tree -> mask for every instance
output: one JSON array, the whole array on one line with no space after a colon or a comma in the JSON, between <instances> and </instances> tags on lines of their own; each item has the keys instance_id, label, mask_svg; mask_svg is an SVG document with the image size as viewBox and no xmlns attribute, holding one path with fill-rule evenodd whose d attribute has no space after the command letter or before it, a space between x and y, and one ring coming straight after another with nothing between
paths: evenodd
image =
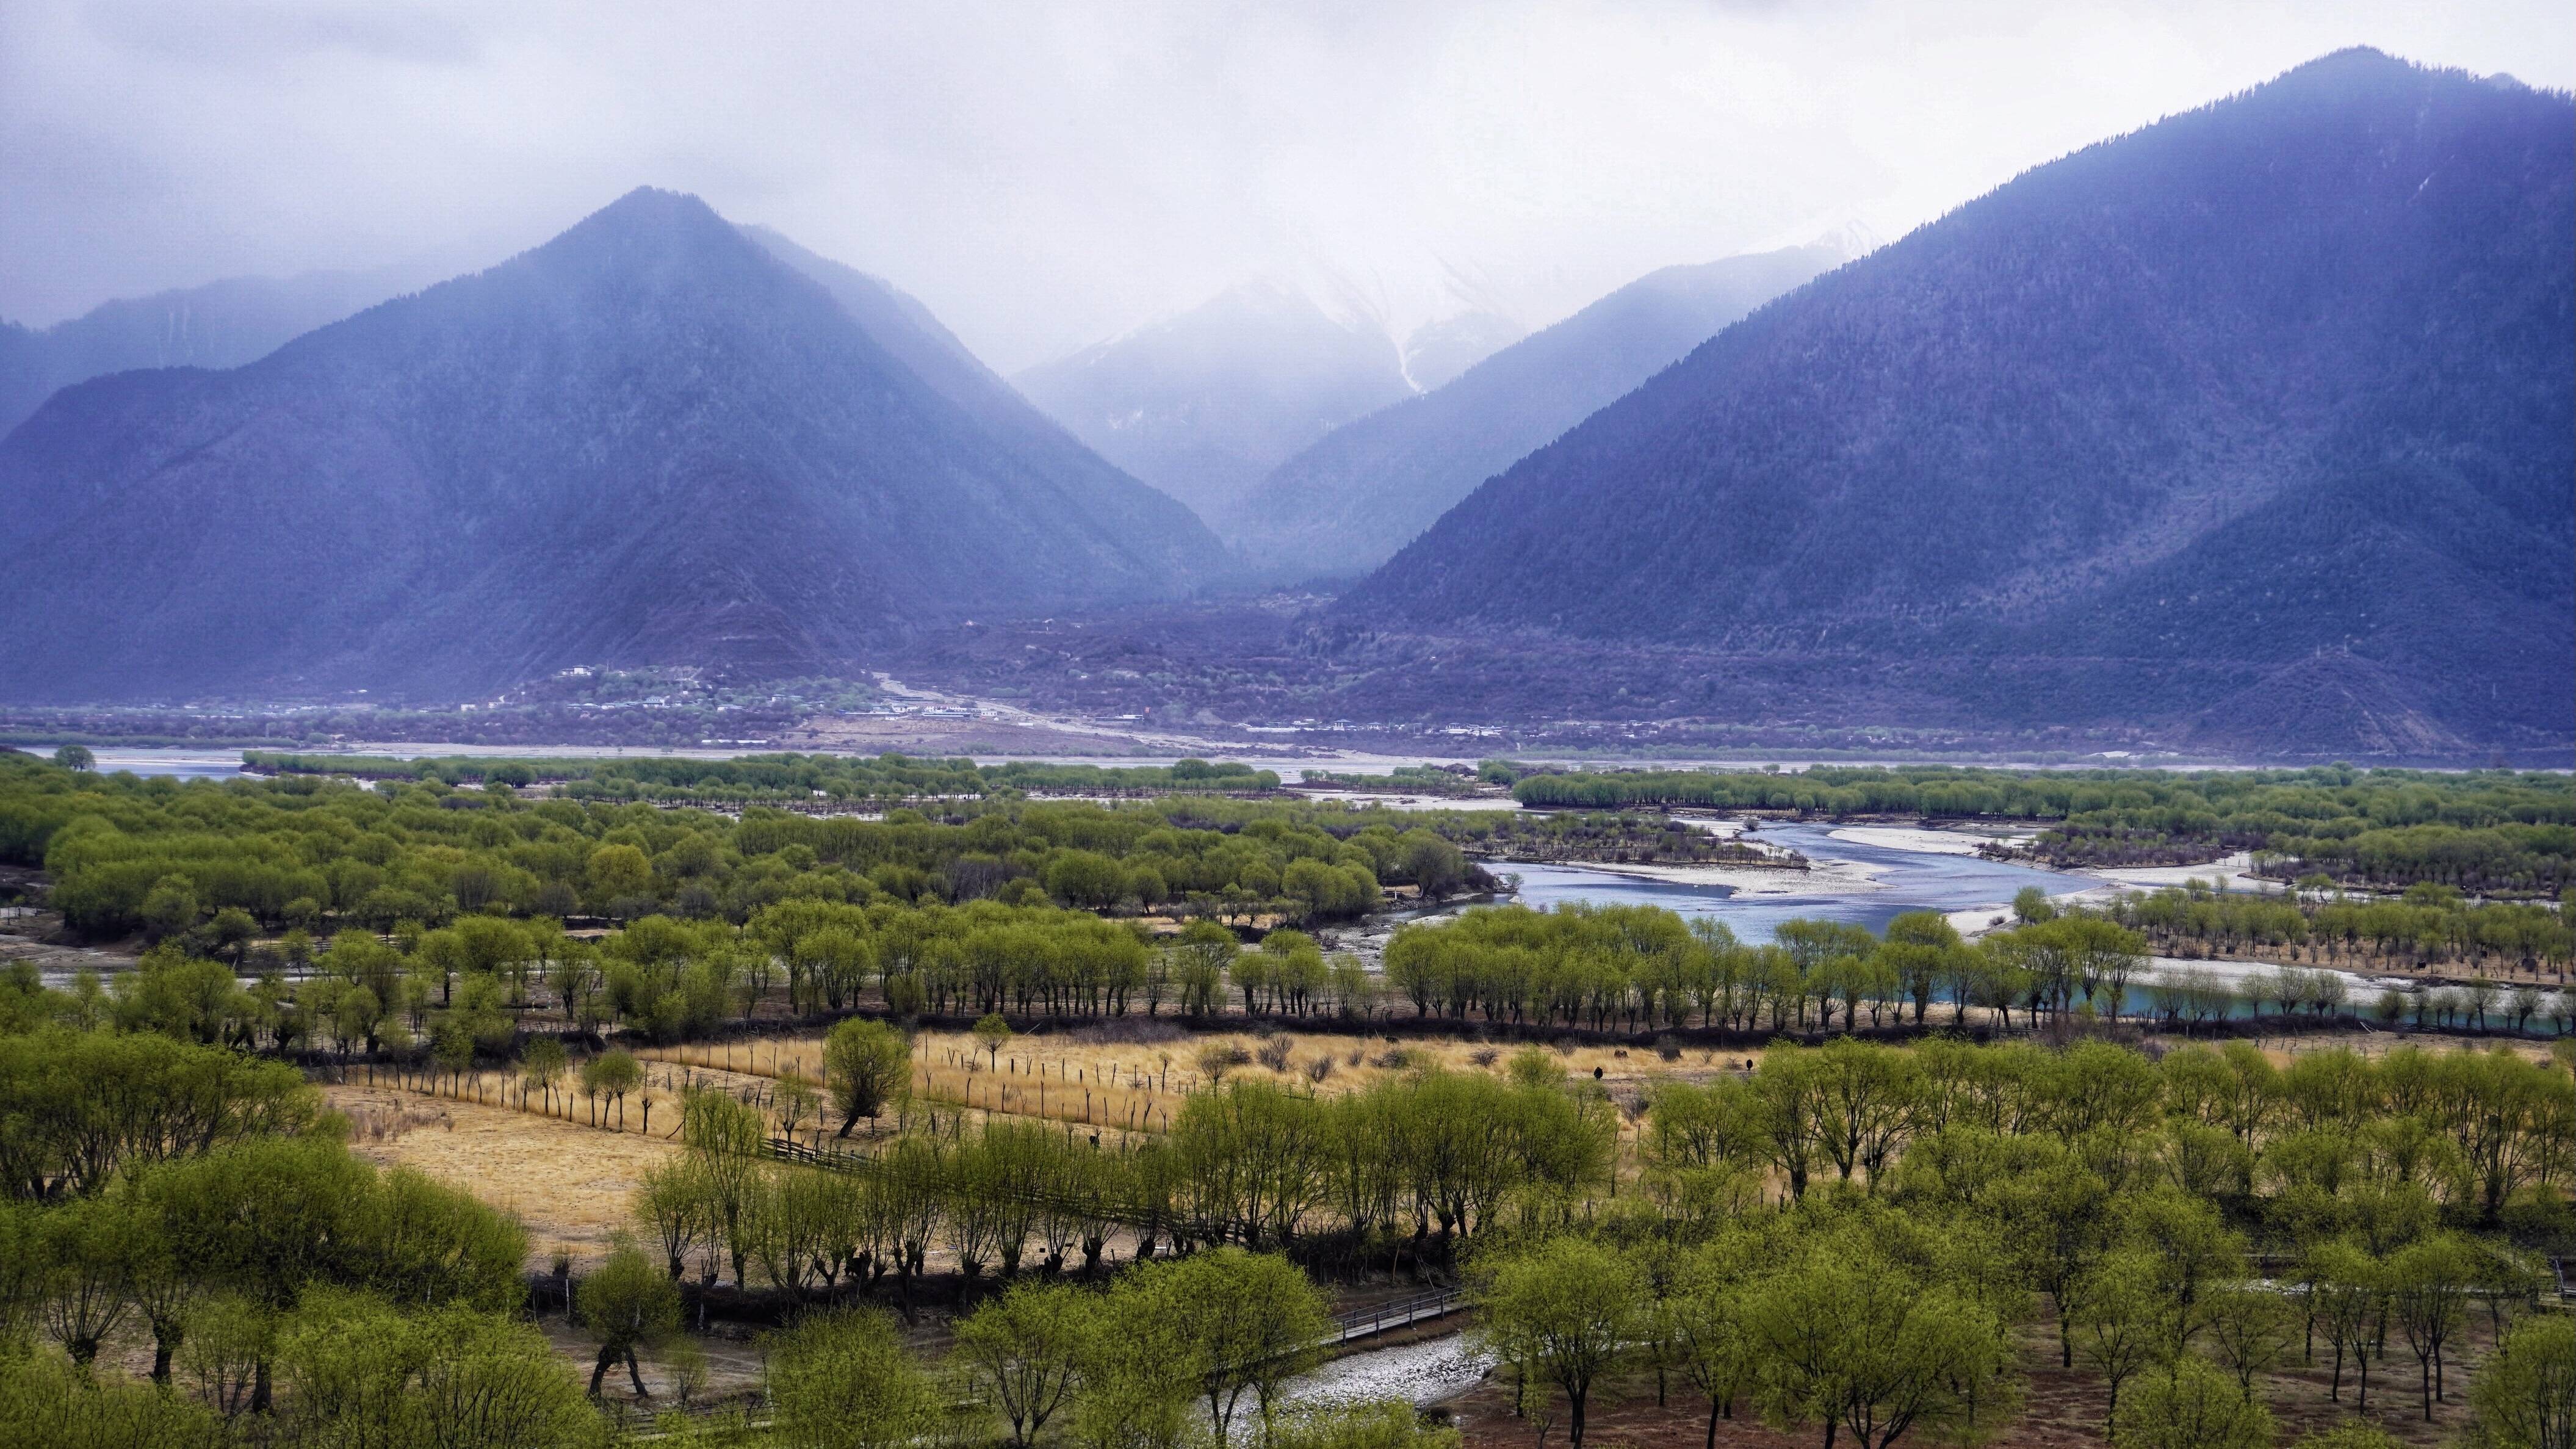
<instances>
[{"instance_id":1,"label":"tree","mask_svg":"<svg viewBox=\"0 0 2576 1449\"><path fill-rule=\"evenodd\" d=\"M2231 1284L2209 1291L2203 1304L2207 1335L2216 1360L2234 1373L2242 1391L2251 1395L2253 1379L2277 1366L2299 1335L2298 1316L2282 1294L2260 1288Z\"/></svg>"},{"instance_id":2,"label":"tree","mask_svg":"<svg viewBox=\"0 0 2576 1449\"><path fill-rule=\"evenodd\" d=\"M588 1386L588 1396L597 1399L607 1368L623 1359L637 1398L648 1397L637 1359L638 1349L658 1346L679 1331L682 1305L678 1288L672 1277L659 1273L631 1243L620 1240L602 1266L581 1280L576 1310L583 1326L602 1341Z\"/></svg>"},{"instance_id":3,"label":"tree","mask_svg":"<svg viewBox=\"0 0 2576 1449\"><path fill-rule=\"evenodd\" d=\"M624 1098L638 1088L643 1080L642 1069L637 1059L622 1047L601 1054L584 1065L581 1075L584 1094L615 1101L618 1125L622 1131Z\"/></svg>"},{"instance_id":4,"label":"tree","mask_svg":"<svg viewBox=\"0 0 2576 1449\"><path fill-rule=\"evenodd\" d=\"M520 1063L523 1089L540 1091L543 1104L550 1110L552 1093L556 1083L562 1079L567 1068L567 1056L560 1037L543 1035L530 1039L521 1054Z\"/></svg>"},{"instance_id":5,"label":"tree","mask_svg":"<svg viewBox=\"0 0 2576 1449\"><path fill-rule=\"evenodd\" d=\"M988 1053L988 1069L998 1071L998 1053L1012 1038L1014 1034L1007 1020L997 1012L990 1012L978 1019L971 1029L975 1041Z\"/></svg>"},{"instance_id":6,"label":"tree","mask_svg":"<svg viewBox=\"0 0 2576 1449\"><path fill-rule=\"evenodd\" d=\"M775 1415L773 1434L784 1449L894 1449L914 1443L936 1423L938 1401L930 1381L898 1339L890 1317L870 1310L809 1314L769 1340L766 1367L768 1393Z\"/></svg>"},{"instance_id":7,"label":"tree","mask_svg":"<svg viewBox=\"0 0 2576 1449\"><path fill-rule=\"evenodd\" d=\"M2115 1449L2269 1449L2275 1432L2270 1411L2240 1391L2230 1377L2205 1360L2187 1354L2176 1359L2167 1372L2152 1375L2131 1394L2115 1420L2111 1435Z\"/></svg>"},{"instance_id":8,"label":"tree","mask_svg":"<svg viewBox=\"0 0 2576 1449\"><path fill-rule=\"evenodd\" d=\"M1744 1320L1746 1260L1750 1244L1723 1240L1700 1249L1685 1263L1662 1306L1669 1349L1684 1379L1698 1389L1708 1405L1706 1445L1714 1449L1719 1419L1752 1384L1756 1372Z\"/></svg>"},{"instance_id":9,"label":"tree","mask_svg":"<svg viewBox=\"0 0 2576 1449\"><path fill-rule=\"evenodd\" d=\"M336 1445L471 1445L478 1449L576 1449L605 1442L605 1426L583 1396L579 1383L534 1327L499 1315L453 1307L406 1315L367 1295L325 1289L314 1294L280 1333L277 1352L289 1382L295 1421L314 1430L309 1442Z\"/></svg>"},{"instance_id":10,"label":"tree","mask_svg":"<svg viewBox=\"0 0 2576 1449\"><path fill-rule=\"evenodd\" d=\"M1594 1386L1612 1367L1636 1329L1636 1317L1644 1295L1631 1265L1606 1247L1571 1237L1557 1239L1498 1263L1477 1296L1486 1319L1482 1331L1495 1354L1522 1376L1551 1383L1566 1398L1570 1442L1578 1449L1584 1441L1589 1397Z\"/></svg>"},{"instance_id":11,"label":"tree","mask_svg":"<svg viewBox=\"0 0 2576 1449\"><path fill-rule=\"evenodd\" d=\"M2387 1263L2383 1281L2389 1301L2410 1349L2418 1356L2421 1381L2421 1413L2428 1423L2432 1418L2432 1405L2443 1397L2442 1370L2444 1349L2464 1320L2468 1294L2476 1275L2476 1265L2465 1247L2446 1234L2421 1240L2398 1253Z\"/></svg>"},{"instance_id":12,"label":"tree","mask_svg":"<svg viewBox=\"0 0 2576 1449\"><path fill-rule=\"evenodd\" d=\"M704 1239L710 1228L708 1187L702 1165L693 1154L670 1158L646 1168L635 1194L635 1214L650 1231L665 1256L668 1277L675 1282L684 1276L688 1250Z\"/></svg>"},{"instance_id":13,"label":"tree","mask_svg":"<svg viewBox=\"0 0 2576 1449\"><path fill-rule=\"evenodd\" d=\"M792 1145L807 1121L817 1116L825 1100L811 1080L798 1073L791 1072L777 1079L772 1100L781 1133Z\"/></svg>"},{"instance_id":14,"label":"tree","mask_svg":"<svg viewBox=\"0 0 2576 1449\"><path fill-rule=\"evenodd\" d=\"M236 1290L274 1316L293 1310L307 1286L334 1266L339 1238L355 1204L370 1191L372 1172L335 1141L304 1139L247 1142L215 1154L164 1164L143 1185L177 1257L210 1282ZM250 1409L265 1412L270 1402L270 1364L264 1360L257 1367Z\"/></svg>"},{"instance_id":15,"label":"tree","mask_svg":"<svg viewBox=\"0 0 2576 1449\"><path fill-rule=\"evenodd\" d=\"M1228 1246L1148 1268L1158 1300L1189 1356L1222 1449L1243 1394L1252 1393L1263 1425L1270 1423L1280 1387L1315 1362L1330 1324L1321 1296L1303 1272L1284 1258Z\"/></svg>"},{"instance_id":16,"label":"tree","mask_svg":"<svg viewBox=\"0 0 2576 1449\"><path fill-rule=\"evenodd\" d=\"M853 1017L834 1025L824 1045L824 1078L843 1120L837 1135L846 1138L862 1116L874 1122L887 1104L907 1097L911 1081L910 1046L900 1033L885 1024ZM976 1028L979 1041L986 1035L981 1021ZM1003 1039L1007 1040L1008 1028L1003 1024ZM985 1019L999 1022L998 1016Z\"/></svg>"},{"instance_id":17,"label":"tree","mask_svg":"<svg viewBox=\"0 0 2576 1449\"><path fill-rule=\"evenodd\" d=\"M2534 1316L2517 1325L2470 1383L2469 1395L2481 1437L2497 1449L2576 1449L2576 1319Z\"/></svg>"},{"instance_id":18,"label":"tree","mask_svg":"<svg viewBox=\"0 0 2576 1449\"><path fill-rule=\"evenodd\" d=\"M2323 1244L2311 1253L2302 1275L2312 1283L2311 1298L2335 1352L2330 1397L2339 1398L2344 1368L2348 1354L2359 1370L2359 1405L2366 1409L2369 1365L2378 1329L2383 1277L2380 1265L2367 1254L2340 1242Z\"/></svg>"},{"instance_id":19,"label":"tree","mask_svg":"<svg viewBox=\"0 0 2576 1449\"><path fill-rule=\"evenodd\" d=\"M760 1116L753 1108L714 1088L697 1088L683 1098L682 1140L695 1164L705 1204L705 1229L727 1248L737 1286L748 1288L746 1274L751 1245L749 1218L755 1207L765 1138Z\"/></svg>"},{"instance_id":20,"label":"tree","mask_svg":"<svg viewBox=\"0 0 2576 1449\"><path fill-rule=\"evenodd\" d=\"M66 744L53 751L51 758L55 765L73 771L89 771L95 767L95 756L88 747L77 744Z\"/></svg>"},{"instance_id":21,"label":"tree","mask_svg":"<svg viewBox=\"0 0 2576 1449\"><path fill-rule=\"evenodd\" d=\"M956 1325L956 1353L978 1395L997 1408L1011 1427L1011 1442L1026 1449L1073 1393L1084 1361L1090 1354L1095 1300L1068 1285L1022 1281Z\"/></svg>"},{"instance_id":22,"label":"tree","mask_svg":"<svg viewBox=\"0 0 2576 1449\"><path fill-rule=\"evenodd\" d=\"M1878 1250L1869 1239L1856 1232L1815 1239L1763 1284L1749 1311L1756 1353L1764 1364L1763 1405L1767 1417L1780 1426L1821 1421L1827 1449L1846 1428L1867 1449L1886 1449L1909 1430L1974 1432L1981 1417L1999 1413L2009 1396L2010 1341L2001 1314L1953 1283L1955 1263L1937 1270L1943 1281L1932 1281L1925 1270Z\"/></svg>"},{"instance_id":23,"label":"tree","mask_svg":"<svg viewBox=\"0 0 2576 1449\"><path fill-rule=\"evenodd\" d=\"M47 1212L37 1221L41 1230L36 1249L43 1264L43 1307L47 1326L75 1364L86 1366L96 1359L102 1340L113 1331L132 1303L127 1288L134 1259L141 1249L142 1226L123 1201L99 1197L78 1200Z\"/></svg>"},{"instance_id":24,"label":"tree","mask_svg":"<svg viewBox=\"0 0 2576 1449\"><path fill-rule=\"evenodd\" d=\"M49 1354L0 1355L0 1443L69 1449L227 1449L237 1441L208 1408L160 1388L96 1374Z\"/></svg>"}]
</instances>

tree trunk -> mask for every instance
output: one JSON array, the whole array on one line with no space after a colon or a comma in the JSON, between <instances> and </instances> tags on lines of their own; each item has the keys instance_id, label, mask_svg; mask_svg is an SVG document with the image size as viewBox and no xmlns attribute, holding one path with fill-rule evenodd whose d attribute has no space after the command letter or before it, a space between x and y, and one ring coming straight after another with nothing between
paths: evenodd
<instances>
[{"instance_id":1,"label":"tree trunk","mask_svg":"<svg viewBox=\"0 0 2576 1449\"><path fill-rule=\"evenodd\" d=\"M600 1395L605 1372L617 1360L617 1352L613 1346L603 1345L596 1358L588 1389L588 1396L596 1400Z\"/></svg>"}]
</instances>

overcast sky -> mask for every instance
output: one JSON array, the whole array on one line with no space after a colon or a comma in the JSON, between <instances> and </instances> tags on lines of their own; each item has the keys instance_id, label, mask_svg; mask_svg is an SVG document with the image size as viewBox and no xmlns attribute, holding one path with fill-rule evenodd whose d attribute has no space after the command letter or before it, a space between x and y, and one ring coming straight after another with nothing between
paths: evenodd
<instances>
[{"instance_id":1,"label":"overcast sky","mask_svg":"<svg viewBox=\"0 0 2576 1449\"><path fill-rule=\"evenodd\" d=\"M1888 239L2054 155L2213 99L2346 44L2564 89L2576 83L2576 6L2561 0L2332 4L2317 0L1695 0L1094 4L920 0L916 4L491 0L7 0L0 4L0 317L46 325L104 300L233 275L394 264L455 270L501 260L641 183L684 189L914 291L993 364L1010 371L1194 302L1245 277L1331 271L1414 313L1431 293L1473 294L1538 325L1653 267L1797 241L1855 220Z\"/></svg>"}]
</instances>

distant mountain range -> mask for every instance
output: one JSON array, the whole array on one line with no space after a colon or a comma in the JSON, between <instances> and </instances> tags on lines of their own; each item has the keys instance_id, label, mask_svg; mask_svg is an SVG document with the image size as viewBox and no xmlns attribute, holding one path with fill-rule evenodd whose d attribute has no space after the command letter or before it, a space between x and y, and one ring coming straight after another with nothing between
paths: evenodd
<instances>
[{"instance_id":1,"label":"distant mountain range","mask_svg":"<svg viewBox=\"0 0 2576 1449\"><path fill-rule=\"evenodd\" d=\"M1266 574L1290 579L1360 574L1381 563L1481 483L1640 384L1746 313L1845 259L1832 247L1804 247L1656 271L1550 327L1491 354L1436 390L1397 402L1335 430L1278 466L1232 508L1217 512L1210 521Z\"/></svg>"},{"instance_id":2,"label":"distant mountain range","mask_svg":"<svg viewBox=\"0 0 2576 1449\"><path fill-rule=\"evenodd\" d=\"M97 376L137 369L179 366L228 368L255 360L297 336L397 294L416 278L398 268L363 272L316 272L286 279L238 278L141 298L110 301L81 316L40 331L0 321L0 436L5 436L59 388Z\"/></svg>"},{"instance_id":3,"label":"distant mountain range","mask_svg":"<svg viewBox=\"0 0 2576 1449\"><path fill-rule=\"evenodd\" d=\"M1752 316L1477 490L1335 606L1344 648L1386 651L1393 636L1511 638L1686 652L1699 661L1661 697L1621 700L1637 715L1707 714L1746 677L1852 680L1818 717L2063 725L2160 721L2202 745L2435 752L2576 738L2576 106L2569 97L2348 50L2262 87L2045 165Z\"/></svg>"},{"instance_id":4,"label":"distant mountain range","mask_svg":"<svg viewBox=\"0 0 2576 1449\"><path fill-rule=\"evenodd\" d=\"M1223 549L1186 509L1107 464L1020 400L908 297L767 235L746 235L691 196L638 190L529 254L312 331L246 367L123 372L62 390L0 444L0 546L14 562L0 580L0 694L19 701L282 691L361 684L456 695L578 664L708 663L757 677L840 668L890 632L979 612L1037 612L1178 595L1219 569Z\"/></svg>"},{"instance_id":5,"label":"distant mountain range","mask_svg":"<svg viewBox=\"0 0 2576 1449\"><path fill-rule=\"evenodd\" d=\"M1033 402L1103 456L1209 518L1223 515L1276 465L1338 426L1415 392L1402 351L1374 319L1334 315L1301 289L1262 281L1236 287L1184 313L1019 374L1013 380ZM1457 338L1434 349L1454 362Z\"/></svg>"}]
</instances>

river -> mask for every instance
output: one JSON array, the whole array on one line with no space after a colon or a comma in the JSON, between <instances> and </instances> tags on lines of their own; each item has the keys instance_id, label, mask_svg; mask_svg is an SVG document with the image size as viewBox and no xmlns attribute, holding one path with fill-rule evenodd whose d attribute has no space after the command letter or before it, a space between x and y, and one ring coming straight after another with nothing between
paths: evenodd
<instances>
[{"instance_id":1,"label":"river","mask_svg":"<svg viewBox=\"0 0 2576 1449\"><path fill-rule=\"evenodd\" d=\"M2028 886L2057 897L2099 888L2105 883L2091 876L2010 865L1971 855L1900 849L1843 838L1830 825L1772 824L1753 836L1763 844L1795 850L1812 862L1809 873L1721 871L1738 884L1653 878L1600 867L1558 864L1493 864L1492 871L1520 876L1519 902L1542 909L1570 903L1654 905L1687 917L1714 917L1747 943L1768 943L1780 923L1799 918L1845 921L1880 932L1900 913L1929 910L1956 917L1964 929L2005 913L2013 896Z\"/></svg>"}]
</instances>

